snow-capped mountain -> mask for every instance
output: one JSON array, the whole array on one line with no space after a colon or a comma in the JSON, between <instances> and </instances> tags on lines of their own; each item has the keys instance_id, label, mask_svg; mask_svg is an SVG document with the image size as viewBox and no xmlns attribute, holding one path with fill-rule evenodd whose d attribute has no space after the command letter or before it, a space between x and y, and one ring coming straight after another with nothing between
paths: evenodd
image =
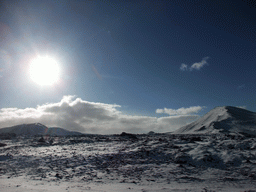
<instances>
[{"instance_id":1,"label":"snow-capped mountain","mask_svg":"<svg viewBox=\"0 0 256 192\"><path fill-rule=\"evenodd\" d=\"M176 134L200 134L223 133L236 133L249 134L256 135L256 113L240 108L229 106L225 106L223 107L217 107L212 110L206 114L206 115L194 122L185 126L184 126L177 130L172 133Z\"/></svg>"},{"instance_id":2,"label":"snow-capped mountain","mask_svg":"<svg viewBox=\"0 0 256 192\"><path fill-rule=\"evenodd\" d=\"M82 135L82 133L71 131L66 130L62 128L59 128L55 127L49 128L46 126L40 123L34 123L32 124L25 124L13 126L12 127L2 128L0 130L0 134L3 133L14 133L17 135L27 135L31 136L38 135L44 135L57 136L61 136L78 135Z\"/></svg>"}]
</instances>

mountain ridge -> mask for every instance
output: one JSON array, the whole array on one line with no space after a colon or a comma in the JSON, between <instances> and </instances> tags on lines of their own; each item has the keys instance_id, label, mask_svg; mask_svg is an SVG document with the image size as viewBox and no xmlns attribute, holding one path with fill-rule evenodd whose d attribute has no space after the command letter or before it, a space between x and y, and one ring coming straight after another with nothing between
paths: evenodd
<instances>
[{"instance_id":1,"label":"mountain ridge","mask_svg":"<svg viewBox=\"0 0 256 192\"><path fill-rule=\"evenodd\" d=\"M30 124L22 124L9 127L1 128L0 130L0 134L5 133L14 133L19 136L22 135L30 136L41 135L60 136L79 135L83 135L82 133L74 131L69 131L65 129L57 127L48 127L40 123L34 123Z\"/></svg>"}]
</instances>

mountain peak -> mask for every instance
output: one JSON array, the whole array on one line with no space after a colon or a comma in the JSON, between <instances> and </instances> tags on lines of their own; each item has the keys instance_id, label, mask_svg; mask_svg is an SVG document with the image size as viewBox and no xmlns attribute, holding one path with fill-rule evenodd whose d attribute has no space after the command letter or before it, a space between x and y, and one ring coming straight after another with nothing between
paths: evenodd
<instances>
[{"instance_id":1,"label":"mountain peak","mask_svg":"<svg viewBox=\"0 0 256 192\"><path fill-rule=\"evenodd\" d=\"M217 107L208 112L208 113L196 121L192 123L182 127L174 132L174 133L179 134L200 134L223 133L233 132L240 133L244 133L256 135L256 113L249 111L245 109L231 106L225 106L221 107Z\"/></svg>"}]
</instances>

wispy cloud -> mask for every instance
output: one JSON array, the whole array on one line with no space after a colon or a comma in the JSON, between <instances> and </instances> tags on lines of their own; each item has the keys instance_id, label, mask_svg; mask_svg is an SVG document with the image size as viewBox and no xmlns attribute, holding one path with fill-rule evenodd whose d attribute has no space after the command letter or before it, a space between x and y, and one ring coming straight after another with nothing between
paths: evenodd
<instances>
[{"instance_id":1,"label":"wispy cloud","mask_svg":"<svg viewBox=\"0 0 256 192\"><path fill-rule=\"evenodd\" d=\"M100 80L102 79L102 77L98 71L95 67L96 66L92 65L92 69L93 71Z\"/></svg>"},{"instance_id":2,"label":"wispy cloud","mask_svg":"<svg viewBox=\"0 0 256 192\"><path fill-rule=\"evenodd\" d=\"M137 133L146 133L150 131L163 132L173 131L197 119L200 116L192 114L201 110L202 107L181 108L177 110L167 109L157 109L156 113L166 113L172 115L167 117L153 117L147 116L125 115L120 110L121 106L116 104L110 104L91 102L83 100L74 96L64 96L60 102L54 103L49 103L32 108L19 109L17 108L4 108L0 109L0 124L1 128L26 123L34 123L39 122L49 127L60 127L74 131L79 131L85 133L92 133L107 134L120 133L123 131Z\"/></svg>"},{"instance_id":3,"label":"wispy cloud","mask_svg":"<svg viewBox=\"0 0 256 192\"><path fill-rule=\"evenodd\" d=\"M3 72L5 70L1 68L0 67L0 72ZM2 78L3 77L0 73L0 78Z\"/></svg>"},{"instance_id":4,"label":"wispy cloud","mask_svg":"<svg viewBox=\"0 0 256 192\"><path fill-rule=\"evenodd\" d=\"M193 64L188 68L188 65L187 65L183 63L181 64L180 69L180 70L185 71L187 71L189 69L191 71L195 70L199 70L207 64L208 64L207 61L209 58L210 57L205 57L199 62L197 62Z\"/></svg>"},{"instance_id":5,"label":"wispy cloud","mask_svg":"<svg viewBox=\"0 0 256 192\"><path fill-rule=\"evenodd\" d=\"M241 89L245 88L245 84L241 84L243 85L239 85L237 88L237 89Z\"/></svg>"},{"instance_id":6,"label":"wispy cloud","mask_svg":"<svg viewBox=\"0 0 256 192\"><path fill-rule=\"evenodd\" d=\"M164 113L172 116L175 115L189 115L197 113L201 111L204 107L198 106L194 106L187 108L182 108L184 107L177 109L170 109L166 108L162 109L158 109L157 108L156 113Z\"/></svg>"},{"instance_id":7,"label":"wispy cloud","mask_svg":"<svg viewBox=\"0 0 256 192\"><path fill-rule=\"evenodd\" d=\"M185 71L188 69L188 65L187 65L183 63L182 63L180 67L180 70Z\"/></svg>"},{"instance_id":8,"label":"wispy cloud","mask_svg":"<svg viewBox=\"0 0 256 192\"><path fill-rule=\"evenodd\" d=\"M244 109L246 109L246 106L236 106L236 107Z\"/></svg>"},{"instance_id":9,"label":"wispy cloud","mask_svg":"<svg viewBox=\"0 0 256 192\"><path fill-rule=\"evenodd\" d=\"M197 70L200 70L203 66L207 64L207 59L208 61L209 57L205 57L200 61L202 62L194 63L190 68L190 70L195 70L193 69Z\"/></svg>"}]
</instances>

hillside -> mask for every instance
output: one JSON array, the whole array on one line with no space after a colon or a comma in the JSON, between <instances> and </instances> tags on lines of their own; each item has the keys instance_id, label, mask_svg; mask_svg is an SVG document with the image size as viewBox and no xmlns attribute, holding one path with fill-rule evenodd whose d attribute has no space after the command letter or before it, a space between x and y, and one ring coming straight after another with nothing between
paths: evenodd
<instances>
[{"instance_id":1,"label":"hillside","mask_svg":"<svg viewBox=\"0 0 256 192\"><path fill-rule=\"evenodd\" d=\"M194 122L185 126L184 126L177 130L172 133L176 134L200 134L223 133L238 133L245 134L256 135L256 113L240 108L228 106L223 106L225 107L217 107L212 110L206 114L206 115Z\"/></svg>"},{"instance_id":2,"label":"hillside","mask_svg":"<svg viewBox=\"0 0 256 192\"><path fill-rule=\"evenodd\" d=\"M2 128L0 130L0 134L5 133L13 133L17 135L23 135L30 136L41 135L60 136L78 135L82 135L82 133L71 131L66 130L62 128L59 128L55 127L49 128L46 126L42 124L38 123L35 123L31 124L25 124L13 126L12 127Z\"/></svg>"}]
</instances>

